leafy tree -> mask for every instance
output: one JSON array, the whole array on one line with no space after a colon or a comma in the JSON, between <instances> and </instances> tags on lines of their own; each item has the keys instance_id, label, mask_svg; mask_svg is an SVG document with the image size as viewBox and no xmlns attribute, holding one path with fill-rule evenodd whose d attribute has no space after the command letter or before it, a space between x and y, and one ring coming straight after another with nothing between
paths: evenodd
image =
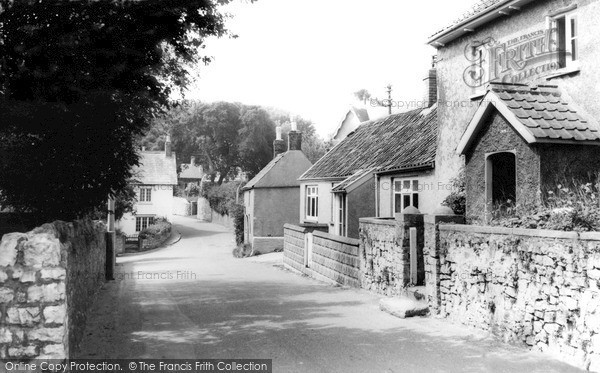
<instances>
[{"instance_id":1,"label":"leafy tree","mask_svg":"<svg viewBox=\"0 0 600 373\"><path fill-rule=\"evenodd\" d=\"M199 54L206 36L225 36L224 17L218 7L230 0L119 0L109 1L81 0L26 1L0 0L0 149L0 204L22 211L35 213L42 221L57 219L69 220L82 216L104 204L108 194L123 191L131 174L131 168L138 163L134 140L149 128L150 119L167 107L170 91L187 85L186 65L209 60Z\"/></svg>"},{"instance_id":2,"label":"leafy tree","mask_svg":"<svg viewBox=\"0 0 600 373\"><path fill-rule=\"evenodd\" d=\"M275 123L271 120L267 111L259 107L251 107L246 109L241 118L242 126L239 132L239 143L238 147L240 160L239 164L242 169L247 172L250 178L254 177L257 173L269 163L273 157L273 142L276 136L275 129Z\"/></svg>"}]
</instances>

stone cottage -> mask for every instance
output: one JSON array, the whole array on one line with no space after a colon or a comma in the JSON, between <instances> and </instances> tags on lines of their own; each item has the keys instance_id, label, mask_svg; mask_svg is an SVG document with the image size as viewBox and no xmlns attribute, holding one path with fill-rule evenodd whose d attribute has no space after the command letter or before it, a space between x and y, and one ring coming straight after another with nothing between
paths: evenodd
<instances>
[{"instance_id":1,"label":"stone cottage","mask_svg":"<svg viewBox=\"0 0 600 373\"><path fill-rule=\"evenodd\" d=\"M297 130L295 123L292 123L292 129L288 134L288 149L285 151L285 142L281 137L281 127L277 127L277 137L274 143L274 159L243 187L245 208L244 237L245 243L251 244L254 250L263 253L271 252L277 249L283 249L284 223L298 224L298 217L297 210L300 197L300 183L298 179L312 164L301 150L302 142L302 133Z\"/></svg>"},{"instance_id":2,"label":"stone cottage","mask_svg":"<svg viewBox=\"0 0 600 373\"><path fill-rule=\"evenodd\" d=\"M435 192L434 179L434 163L436 151L437 129L437 109L435 105L429 108L421 109L393 115L363 124L310 168L301 178L300 221L302 226L325 231L331 234L353 238L358 238L359 230L359 217L393 217L395 213L401 212L408 207L418 207L422 212L432 211L436 208L430 195Z\"/></svg>"},{"instance_id":3,"label":"stone cottage","mask_svg":"<svg viewBox=\"0 0 600 373\"><path fill-rule=\"evenodd\" d=\"M471 180L468 187L472 195L469 212L480 216L485 214L483 207L487 202L494 203L511 196L521 200L537 197L551 178L571 177L569 170L579 174L584 166L597 171L595 158L590 156L600 149L582 145L596 142L593 118L600 117L600 105L597 98L600 93L600 73L597 67L600 51L596 35L600 34L600 2L596 0L571 1L567 0L495 0L480 2L462 17L435 34L427 42L438 50L437 64L439 133L436 159L437 183L446 184L466 165L478 180ZM485 187L486 181L493 181L493 173L483 174L486 166L514 164L519 190L513 191L512 182L499 188ZM511 84L525 84L531 87L503 85L489 85L497 82ZM438 194L438 203L444 198L444 194ZM507 155L505 151L512 151L516 156ZM487 154L499 151L505 155ZM513 172L505 169L507 176ZM534 162L526 167L525 162Z\"/></svg>"},{"instance_id":4,"label":"stone cottage","mask_svg":"<svg viewBox=\"0 0 600 373\"><path fill-rule=\"evenodd\" d=\"M589 170L600 170L600 134L598 124L593 120L584 118L580 113L555 86L544 86L530 87L526 85L491 83L488 91L461 139L457 148L458 153L465 156L466 170L467 217L484 220L494 208L504 205L539 203L547 191L554 189L557 185L571 180L588 181L593 177Z\"/></svg>"},{"instance_id":5,"label":"stone cottage","mask_svg":"<svg viewBox=\"0 0 600 373\"><path fill-rule=\"evenodd\" d=\"M171 148L170 136L166 136L165 151L140 151L140 165L133 170L134 174L136 195L137 201L134 207L134 213L127 213L117 223L117 228L124 232L127 236L136 237L140 231L153 224L156 218L171 219L173 208L173 190L177 183L177 174L175 154Z\"/></svg>"}]
</instances>

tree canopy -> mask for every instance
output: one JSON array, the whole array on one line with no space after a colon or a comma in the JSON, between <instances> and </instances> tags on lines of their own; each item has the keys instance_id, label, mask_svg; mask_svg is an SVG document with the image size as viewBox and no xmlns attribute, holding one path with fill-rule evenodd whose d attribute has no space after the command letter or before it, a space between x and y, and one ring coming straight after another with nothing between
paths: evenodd
<instances>
[{"instance_id":1,"label":"tree canopy","mask_svg":"<svg viewBox=\"0 0 600 373\"><path fill-rule=\"evenodd\" d=\"M142 145L149 149L158 150L163 149L165 136L168 132L172 135L173 148L176 153L178 164L188 163L192 156L208 170L223 176L219 182L228 177L234 176L238 168L252 177L268 164L273 157L273 144L277 122L282 123L283 140L287 141L287 134L291 128L289 121L290 114L280 110L226 102L204 103L193 101L183 101L166 114L156 119L155 124L142 141ZM327 144L317 135L313 123L302 118L297 118L298 130L303 133L303 150L309 159L314 162L324 155L327 150Z\"/></svg>"},{"instance_id":2,"label":"tree canopy","mask_svg":"<svg viewBox=\"0 0 600 373\"><path fill-rule=\"evenodd\" d=\"M149 128L152 119L166 108L171 90L186 86L187 80L186 65L210 60L200 54L205 37L227 35L220 6L230 0L114 0L110 1L82 0L32 0L28 1L0 0L0 153L0 205L9 206L16 210L35 213L41 220L61 219L68 220L83 216L104 204L109 193L115 194L124 189L131 175L131 168L138 163L135 140Z\"/></svg>"}]
</instances>

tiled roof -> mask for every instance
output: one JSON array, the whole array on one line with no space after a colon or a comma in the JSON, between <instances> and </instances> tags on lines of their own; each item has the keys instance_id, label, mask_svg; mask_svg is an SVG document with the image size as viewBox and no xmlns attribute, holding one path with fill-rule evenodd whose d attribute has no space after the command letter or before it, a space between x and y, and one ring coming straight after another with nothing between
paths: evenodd
<instances>
[{"instance_id":1,"label":"tiled roof","mask_svg":"<svg viewBox=\"0 0 600 373\"><path fill-rule=\"evenodd\" d=\"M286 187L298 186L301 184L298 180L299 176L311 166L311 163L302 151L288 151L278 155L268 164L252 179L244 186L244 190L255 188L263 188Z\"/></svg>"},{"instance_id":2,"label":"tiled roof","mask_svg":"<svg viewBox=\"0 0 600 373\"><path fill-rule=\"evenodd\" d=\"M147 185L177 185L177 175L175 153L173 153L171 157L167 157L164 151L142 151L140 154L140 166L134 168L133 173L133 178L142 184Z\"/></svg>"},{"instance_id":3,"label":"tiled roof","mask_svg":"<svg viewBox=\"0 0 600 373\"><path fill-rule=\"evenodd\" d=\"M561 92L554 86L542 86L533 88L510 85L492 84L491 89L506 105L537 139L557 139L583 141L591 140L595 141L600 140L600 135L597 127L584 118L578 111L563 98Z\"/></svg>"},{"instance_id":4,"label":"tiled roof","mask_svg":"<svg viewBox=\"0 0 600 373\"><path fill-rule=\"evenodd\" d=\"M203 175L204 175L202 166L193 164L189 163L191 164L182 164L181 167L181 171L179 175L180 180L181 179L198 179L198 180L202 179Z\"/></svg>"},{"instance_id":5,"label":"tiled roof","mask_svg":"<svg viewBox=\"0 0 600 373\"><path fill-rule=\"evenodd\" d=\"M339 184L335 186L332 190L333 193L341 192L345 192L350 186L361 179L365 176L369 174L371 174L376 170L372 169L368 169L366 170L360 169L362 170L359 170L351 176L346 179Z\"/></svg>"},{"instance_id":6,"label":"tiled roof","mask_svg":"<svg viewBox=\"0 0 600 373\"><path fill-rule=\"evenodd\" d=\"M407 169L425 166L432 166L435 159L437 138L437 112L436 108L424 110L420 109L393 115L377 120L365 123L336 146L312 166L301 178L305 180L316 179L335 179L348 178L361 169L375 169L380 172L392 169Z\"/></svg>"},{"instance_id":7,"label":"tiled roof","mask_svg":"<svg viewBox=\"0 0 600 373\"><path fill-rule=\"evenodd\" d=\"M485 12L491 8L502 2L506 2L508 0L482 0L477 2L468 10L450 24L449 25L434 33L432 36L433 37L446 31L452 29L458 25L469 19Z\"/></svg>"},{"instance_id":8,"label":"tiled roof","mask_svg":"<svg viewBox=\"0 0 600 373\"><path fill-rule=\"evenodd\" d=\"M368 121L370 119L369 116L368 111L364 108L360 108L352 107L352 110L355 114L361 123L364 122Z\"/></svg>"},{"instance_id":9,"label":"tiled roof","mask_svg":"<svg viewBox=\"0 0 600 373\"><path fill-rule=\"evenodd\" d=\"M590 119L583 116L575 106L554 86L544 86L530 87L526 85L520 85L497 83L492 83L480 106L459 144L458 151L462 154L468 148L485 117L491 108L496 108L528 143L540 142L563 143L600 144L600 134L598 124Z\"/></svg>"}]
</instances>

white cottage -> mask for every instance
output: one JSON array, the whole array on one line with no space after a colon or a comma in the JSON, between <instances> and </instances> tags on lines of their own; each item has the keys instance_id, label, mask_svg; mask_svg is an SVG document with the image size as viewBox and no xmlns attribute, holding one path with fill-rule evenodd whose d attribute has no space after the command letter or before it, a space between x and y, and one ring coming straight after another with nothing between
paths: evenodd
<instances>
[{"instance_id":1,"label":"white cottage","mask_svg":"<svg viewBox=\"0 0 600 373\"><path fill-rule=\"evenodd\" d=\"M163 218L170 220L172 215L173 207L173 191L178 182L177 178L176 159L175 155L171 149L171 142L168 136L165 145L165 151L141 151L140 166L134 169L134 174L136 194L137 201L134 208L134 212L125 214L121 220L117 223L117 227L121 230L128 236L136 236L141 230L154 223L156 218Z\"/></svg>"}]
</instances>

